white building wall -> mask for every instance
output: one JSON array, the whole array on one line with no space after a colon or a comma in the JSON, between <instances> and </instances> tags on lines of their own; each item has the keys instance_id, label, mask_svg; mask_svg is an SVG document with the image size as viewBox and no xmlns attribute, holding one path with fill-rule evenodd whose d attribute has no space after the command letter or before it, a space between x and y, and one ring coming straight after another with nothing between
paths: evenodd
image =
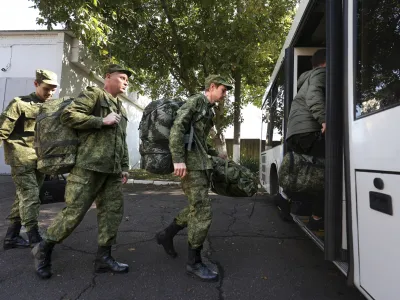
<instances>
[{"instance_id":1,"label":"white building wall","mask_svg":"<svg viewBox=\"0 0 400 300\"><path fill-rule=\"evenodd\" d=\"M39 68L48 69L60 75L62 67L61 60L63 49L63 39L64 33L55 32L53 33L37 33L33 34L25 32L0 32L0 109L2 112L14 97L28 94L36 90L33 84L35 77L35 70ZM0 148L0 174L10 174L10 167L4 163L4 150L2 146ZM58 97L58 90L55 96Z\"/></svg>"},{"instance_id":2,"label":"white building wall","mask_svg":"<svg viewBox=\"0 0 400 300\"><path fill-rule=\"evenodd\" d=\"M66 95L77 96L86 86L93 85L102 86L102 81L91 76L76 64L71 63L71 57L73 41L73 37L64 32L56 31L35 31L13 32L0 32L0 110L1 112L14 97L29 94L35 90L33 83L35 76L35 70L39 68L51 70L57 74L59 78L60 86L54 97L62 97ZM124 106L127 110L128 116L127 142L129 151L131 168L139 168L140 164L139 143L138 127L142 113L142 109L135 99L130 99L126 97L124 100ZM0 150L0 174L10 174L10 167L5 165L3 148L1 145ZM83 56L79 61L83 60L88 67L88 60L83 57L84 52L81 48L79 54ZM2 67L6 71L1 71Z\"/></svg>"},{"instance_id":3,"label":"white building wall","mask_svg":"<svg viewBox=\"0 0 400 300\"><path fill-rule=\"evenodd\" d=\"M89 79L88 74L78 67L70 62L71 55L72 49L73 37L65 33L64 38L63 48L62 59L62 66L60 82L60 97L63 97L67 95L76 96L83 90L88 86L92 86L94 85L98 86L102 86L102 82L97 81L93 79ZM80 55L83 53L80 51Z\"/></svg>"}]
</instances>

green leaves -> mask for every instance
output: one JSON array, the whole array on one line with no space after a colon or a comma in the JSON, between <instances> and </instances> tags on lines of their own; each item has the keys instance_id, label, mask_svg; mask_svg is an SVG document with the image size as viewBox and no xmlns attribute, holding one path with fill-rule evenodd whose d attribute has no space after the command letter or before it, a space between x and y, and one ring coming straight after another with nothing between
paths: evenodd
<instances>
[{"instance_id":1,"label":"green leaves","mask_svg":"<svg viewBox=\"0 0 400 300\"><path fill-rule=\"evenodd\" d=\"M242 98L244 103L250 102L260 105L262 95L279 53L290 25L296 0L204 0L200 1L186 0L71 0L67 1L59 0L46 1L42 0L31 0L41 13L37 22L50 27L54 24L63 23L79 37L88 48L92 59L100 65L115 61L121 62L136 72L132 83L134 88L156 99L164 96L189 95L201 90L205 76L214 73L219 73L232 78L234 72L240 70L242 81ZM223 112L227 121L231 106L226 102Z\"/></svg>"}]
</instances>

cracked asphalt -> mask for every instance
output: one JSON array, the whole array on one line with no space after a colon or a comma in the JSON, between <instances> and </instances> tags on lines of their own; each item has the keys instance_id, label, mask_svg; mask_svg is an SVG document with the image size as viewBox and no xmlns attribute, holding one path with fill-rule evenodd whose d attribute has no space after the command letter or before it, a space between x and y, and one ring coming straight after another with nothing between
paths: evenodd
<instances>
[{"instance_id":1,"label":"cracked asphalt","mask_svg":"<svg viewBox=\"0 0 400 300\"><path fill-rule=\"evenodd\" d=\"M186 205L186 199L178 186L129 185L124 188L125 204L124 218L119 230L118 243L114 248L113 257L130 265L130 272L126 274L93 274L93 261L97 246L96 209L92 207L79 227L61 245L57 245L53 253L53 277L49 280L40 280L34 273L32 256L29 249L0 250L0 299L54 299L58 300L99 299L156 299L225 300L250 299L254 300L277 299L303 299L307 300L338 299L364 299L356 289L346 286L346 279L331 263L324 261L323 254L302 232L296 225L281 221L274 206L265 195L258 195L251 198L229 198L211 194L213 201L213 222L203 252L207 264L220 272L220 281L215 283L206 283L195 280L184 273L187 251L186 230L179 233L175 239L175 247L179 255L176 259L169 258L155 241L154 234L170 223L178 211ZM5 219L10 209L14 196L14 187L10 177L0 176L0 237L4 237L8 225ZM64 203L41 205L40 228L47 227Z\"/></svg>"}]
</instances>

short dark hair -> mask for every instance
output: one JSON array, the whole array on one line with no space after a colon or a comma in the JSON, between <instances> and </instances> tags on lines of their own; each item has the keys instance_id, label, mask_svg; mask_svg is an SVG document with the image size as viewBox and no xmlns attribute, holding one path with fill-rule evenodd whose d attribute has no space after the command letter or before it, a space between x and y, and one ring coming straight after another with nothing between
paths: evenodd
<instances>
[{"instance_id":1,"label":"short dark hair","mask_svg":"<svg viewBox=\"0 0 400 300\"><path fill-rule=\"evenodd\" d=\"M216 87L217 88L222 85L222 84L214 82L212 82ZM209 91L210 86L206 87L208 88L205 88L206 91Z\"/></svg>"},{"instance_id":2,"label":"short dark hair","mask_svg":"<svg viewBox=\"0 0 400 300\"><path fill-rule=\"evenodd\" d=\"M313 55L311 60L312 64L312 67L315 68L322 65L322 64L326 63L326 49L318 49Z\"/></svg>"}]
</instances>

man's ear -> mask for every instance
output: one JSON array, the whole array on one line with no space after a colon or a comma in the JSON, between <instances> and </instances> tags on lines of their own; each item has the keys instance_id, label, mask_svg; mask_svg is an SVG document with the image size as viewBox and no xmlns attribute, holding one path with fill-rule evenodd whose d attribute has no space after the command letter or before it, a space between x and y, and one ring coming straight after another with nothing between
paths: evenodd
<instances>
[{"instance_id":1,"label":"man's ear","mask_svg":"<svg viewBox=\"0 0 400 300\"><path fill-rule=\"evenodd\" d=\"M34 84L34 86L37 87L41 86L40 85L35 79Z\"/></svg>"}]
</instances>

